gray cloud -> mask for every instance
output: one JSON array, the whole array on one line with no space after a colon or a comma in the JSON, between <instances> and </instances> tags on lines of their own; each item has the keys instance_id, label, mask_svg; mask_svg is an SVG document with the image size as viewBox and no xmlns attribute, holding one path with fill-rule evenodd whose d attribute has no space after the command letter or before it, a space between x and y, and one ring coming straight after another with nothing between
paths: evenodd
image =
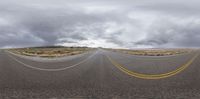
<instances>
[{"instance_id":1,"label":"gray cloud","mask_svg":"<svg viewBox=\"0 0 200 99\"><path fill-rule=\"evenodd\" d=\"M200 15L197 13L200 9L198 5L199 2L194 0L188 1L176 0L172 1L156 0L126 0L128 1L120 0L83 0L58 0L60 1L52 0L37 0L33 1L27 0L17 0L18 2L10 0L0 1L0 47L20 47L29 46L52 45L68 45L73 44L76 46L80 45L111 47L125 47L129 48L142 47L200 47L200 40L199 42L200 35L199 31L200 21Z\"/></svg>"},{"instance_id":2,"label":"gray cloud","mask_svg":"<svg viewBox=\"0 0 200 99\"><path fill-rule=\"evenodd\" d=\"M199 25L200 27L199 19L196 20L195 18L193 19L189 19L177 20L177 22L176 22L173 20L165 20L159 21L163 23L153 23L157 25L155 26L149 27L152 29L148 31L150 32L147 36L147 37L140 41L134 43L137 45L149 45L153 47L199 47L200 41L200 35L199 30L200 32ZM163 25L158 25L161 24ZM180 22L181 21L183 22Z\"/></svg>"}]
</instances>

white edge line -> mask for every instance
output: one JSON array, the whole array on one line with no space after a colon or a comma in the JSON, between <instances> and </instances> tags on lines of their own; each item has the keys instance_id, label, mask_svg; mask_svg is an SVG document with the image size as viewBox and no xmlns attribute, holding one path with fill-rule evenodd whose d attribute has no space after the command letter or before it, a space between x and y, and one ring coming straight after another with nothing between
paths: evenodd
<instances>
[{"instance_id":1,"label":"white edge line","mask_svg":"<svg viewBox=\"0 0 200 99\"><path fill-rule=\"evenodd\" d=\"M26 67L31 68L36 70L45 71L61 71L71 68L75 67L85 62L91 58L98 53L97 52L97 51L84 60L76 64L69 66L65 67L65 68L51 69L46 69L32 66L22 62L18 60L14 57L8 54L7 55L17 62L25 66ZM9 53L10 53L10 52L9 51Z\"/></svg>"}]
</instances>

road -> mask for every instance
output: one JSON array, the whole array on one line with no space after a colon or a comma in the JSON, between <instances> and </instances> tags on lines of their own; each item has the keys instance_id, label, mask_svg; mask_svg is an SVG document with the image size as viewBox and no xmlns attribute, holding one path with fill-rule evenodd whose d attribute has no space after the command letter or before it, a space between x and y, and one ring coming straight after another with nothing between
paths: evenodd
<instances>
[{"instance_id":1,"label":"road","mask_svg":"<svg viewBox=\"0 0 200 99\"><path fill-rule=\"evenodd\" d=\"M113 52L101 49L80 55L53 60L32 59L30 58L12 54L6 51L0 49L0 99L200 99L200 60L199 51L187 54L171 56L157 57L149 57L139 56L124 54L117 52Z\"/></svg>"}]
</instances>

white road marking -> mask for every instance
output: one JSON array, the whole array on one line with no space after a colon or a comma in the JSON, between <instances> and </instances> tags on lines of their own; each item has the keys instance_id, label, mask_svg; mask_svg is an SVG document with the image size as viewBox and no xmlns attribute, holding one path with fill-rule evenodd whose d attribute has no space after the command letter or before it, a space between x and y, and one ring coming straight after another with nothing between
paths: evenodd
<instances>
[{"instance_id":1,"label":"white road marking","mask_svg":"<svg viewBox=\"0 0 200 99\"><path fill-rule=\"evenodd\" d=\"M7 55L17 62L25 66L26 67L37 70L44 71L61 71L75 67L85 62L91 58L95 55L96 55L98 51L97 51L91 55L87 58L85 60L81 61L80 62L73 65L62 68L54 69L46 69L32 66L27 64L20 61L14 57L8 54Z\"/></svg>"}]
</instances>

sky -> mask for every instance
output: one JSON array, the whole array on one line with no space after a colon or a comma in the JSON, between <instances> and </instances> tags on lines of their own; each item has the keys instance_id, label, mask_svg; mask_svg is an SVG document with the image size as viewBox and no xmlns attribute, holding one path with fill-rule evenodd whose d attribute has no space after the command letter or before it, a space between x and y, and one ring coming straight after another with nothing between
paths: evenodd
<instances>
[{"instance_id":1,"label":"sky","mask_svg":"<svg viewBox=\"0 0 200 99\"><path fill-rule=\"evenodd\" d=\"M53 45L74 46L104 47L115 48L177 48L200 47L200 5L200 0L0 0L0 48L24 47Z\"/></svg>"}]
</instances>

